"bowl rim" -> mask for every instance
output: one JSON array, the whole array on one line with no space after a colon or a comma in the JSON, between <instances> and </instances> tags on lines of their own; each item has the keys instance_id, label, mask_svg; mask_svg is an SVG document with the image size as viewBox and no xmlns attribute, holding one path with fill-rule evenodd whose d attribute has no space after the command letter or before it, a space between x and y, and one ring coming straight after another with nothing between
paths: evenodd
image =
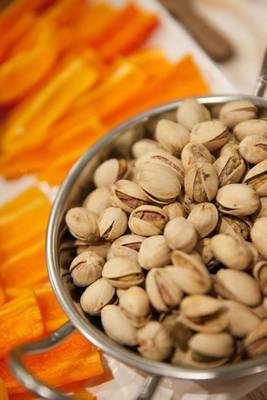
<instances>
[{"instance_id":1,"label":"bowl rim","mask_svg":"<svg viewBox=\"0 0 267 400\"><path fill-rule=\"evenodd\" d=\"M68 317L77 330L91 342L98 347L104 352L114 358L130 366L151 374L173 378L189 380L204 380L231 379L261 372L267 370L267 356L262 356L255 359L242 361L235 364L228 364L212 369L201 369L177 366L172 364L146 359L123 346L117 344L91 323L84 318L77 310L74 303L70 298L65 289L59 271L58 250L56 247L60 219L64 202L68 192L89 160L96 155L100 148L112 141L137 124L148 119L150 117L161 113L175 110L181 103L184 99L179 99L150 109L133 117L113 129L99 140L81 156L68 173L59 189L54 202L52 208L49 218L46 236L46 260L49 277L53 290L60 304ZM242 100L251 100L256 105L267 108L267 100L253 95L232 94L228 95L193 96L202 103L207 105L223 103L227 101Z\"/></svg>"}]
</instances>

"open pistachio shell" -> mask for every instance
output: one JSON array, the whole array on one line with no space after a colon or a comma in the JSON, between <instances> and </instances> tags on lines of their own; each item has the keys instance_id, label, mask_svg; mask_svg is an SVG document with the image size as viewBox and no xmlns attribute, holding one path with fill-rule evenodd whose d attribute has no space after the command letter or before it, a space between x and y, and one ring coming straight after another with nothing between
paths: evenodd
<instances>
[{"instance_id":1,"label":"open pistachio shell","mask_svg":"<svg viewBox=\"0 0 267 400\"><path fill-rule=\"evenodd\" d=\"M217 193L216 199L218 206L219 211L223 213L238 216L244 216L253 214L260 206L259 198L257 194L253 189L248 186L244 184L230 184L220 188Z\"/></svg>"},{"instance_id":2,"label":"open pistachio shell","mask_svg":"<svg viewBox=\"0 0 267 400\"><path fill-rule=\"evenodd\" d=\"M80 300L81 306L86 313L90 315L99 315L104 306L114 301L115 297L115 290L111 284L106 280L106 279L102 278L97 280L88 287L83 293Z\"/></svg>"},{"instance_id":3,"label":"open pistachio shell","mask_svg":"<svg viewBox=\"0 0 267 400\"><path fill-rule=\"evenodd\" d=\"M135 209L131 214L129 218L129 227L134 234L145 236L150 236L157 235L161 233L168 220L167 215L164 210L156 206L150 205L144 205L146 206L141 206Z\"/></svg>"},{"instance_id":4,"label":"open pistachio shell","mask_svg":"<svg viewBox=\"0 0 267 400\"><path fill-rule=\"evenodd\" d=\"M267 137L267 120L265 119L250 119L245 121L244 121L237 124L234 129L233 132L238 141L242 141L243 140L247 137L256 135L259 136L263 137Z\"/></svg>"},{"instance_id":5,"label":"open pistachio shell","mask_svg":"<svg viewBox=\"0 0 267 400\"><path fill-rule=\"evenodd\" d=\"M185 212L181 203L177 202L173 202L163 207L163 209L167 216L169 220L173 219L177 217L185 217Z\"/></svg>"},{"instance_id":6,"label":"open pistachio shell","mask_svg":"<svg viewBox=\"0 0 267 400\"><path fill-rule=\"evenodd\" d=\"M252 357L253 357L265 354L267 354L267 319L265 319L265 320L258 324L254 329L247 337L244 342L246 350L251 358Z\"/></svg>"},{"instance_id":7,"label":"open pistachio shell","mask_svg":"<svg viewBox=\"0 0 267 400\"><path fill-rule=\"evenodd\" d=\"M267 296L267 261L265 260L264 260L256 263L253 268L253 273L254 277L258 280L261 288L261 290L264 296Z\"/></svg>"},{"instance_id":8,"label":"open pistachio shell","mask_svg":"<svg viewBox=\"0 0 267 400\"><path fill-rule=\"evenodd\" d=\"M120 207L123 210L128 213L130 213L136 208L142 205L150 203L147 197L141 188L138 184L129 180L119 180L111 186L113 196L113 200L116 206Z\"/></svg>"},{"instance_id":9,"label":"open pistachio shell","mask_svg":"<svg viewBox=\"0 0 267 400\"><path fill-rule=\"evenodd\" d=\"M163 324L157 321L149 321L143 328L139 329L137 335L138 347L138 351L146 358L161 361L165 359L170 355L172 348L173 343L168 333Z\"/></svg>"},{"instance_id":10,"label":"open pistachio shell","mask_svg":"<svg viewBox=\"0 0 267 400\"><path fill-rule=\"evenodd\" d=\"M236 301L230 300L223 300L223 304L227 311L227 317L229 322L228 329L231 334L235 337L240 338L246 337L257 325L260 321L260 318L255 314L251 308L247 306Z\"/></svg>"},{"instance_id":11,"label":"open pistachio shell","mask_svg":"<svg viewBox=\"0 0 267 400\"><path fill-rule=\"evenodd\" d=\"M138 253L142 243L144 240L146 238L138 235L128 234L120 237L113 242L107 255L107 259L109 259L113 257L127 257L135 261L137 261Z\"/></svg>"},{"instance_id":12,"label":"open pistachio shell","mask_svg":"<svg viewBox=\"0 0 267 400\"><path fill-rule=\"evenodd\" d=\"M244 160L241 156L238 150L230 152L226 155L218 157L214 163L221 187L222 186L233 183L239 183L242 179L246 171L246 164Z\"/></svg>"},{"instance_id":13,"label":"open pistachio shell","mask_svg":"<svg viewBox=\"0 0 267 400\"><path fill-rule=\"evenodd\" d=\"M264 258L267 258L267 217L257 218L251 230L251 237L252 241L256 248L259 252Z\"/></svg>"},{"instance_id":14,"label":"open pistachio shell","mask_svg":"<svg viewBox=\"0 0 267 400\"><path fill-rule=\"evenodd\" d=\"M113 158L105 161L96 168L94 175L94 182L96 187L108 186L113 183L120 179L126 178L129 173L129 170L128 165L126 160L122 159L117 159Z\"/></svg>"},{"instance_id":15,"label":"open pistachio shell","mask_svg":"<svg viewBox=\"0 0 267 400\"><path fill-rule=\"evenodd\" d=\"M257 113L257 109L256 107L251 101L247 100L237 100L239 101L234 101L226 103L221 109L220 112L219 116L223 123L227 125L228 127L232 128L238 124L238 123L255 118L255 117Z\"/></svg>"},{"instance_id":16,"label":"open pistachio shell","mask_svg":"<svg viewBox=\"0 0 267 400\"><path fill-rule=\"evenodd\" d=\"M86 251L75 257L72 262L69 269L74 284L79 287L85 287L89 285L99 278L101 277L103 267L105 262L104 258L100 257L96 252L92 251Z\"/></svg>"},{"instance_id":17,"label":"open pistachio shell","mask_svg":"<svg viewBox=\"0 0 267 400\"><path fill-rule=\"evenodd\" d=\"M239 146L239 149L242 156L246 161L250 163L255 164L259 163L264 160L267 159L267 137L263 137L259 135L252 135L254 136L249 136L243 139ZM266 124L267 126L267 122L266 120ZM267 134L267 129L266 132Z\"/></svg>"},{"instance_id":18,"label":"open pistachio shell","mask_svg":"<svg viewBox=\"0 0 267 400\"><path fill-rule=\"evenodd\" d=\"M108 207L103 211L99 217L98 222L100 237L106 240L114 240L124 234L127 228L128 219L126 213L118 207Z\"/></svg>"},{"instance_id":19,"label":"open pistachio shell","mask_svg":"<svg viewBox=\"0 0 267 400\"><path fill-rule=\"evenodd\" d=\"M189 346L191 350L191 355L192 359L200 363L207 363L222 360L224 361L230 359L234 352L234 342L233 338L230 334L226 333L213 333L215 334L207 333L198 333L191 338L189 342Z\"/></svg>"},{"instance_id":20,"label":"open pistachio shell","mask_svg":"<svg viewBox=\"0 0 267 400\"><path fill-rule=\"evenodd\" d=\"M225 144L226 144L230 137L230 134L227 127L219 120L213 120L197 123L193 128L190 135L190 142L204 144L210 151L214 151L220 148Z\"/></svg>"},{"instance_id":21,"label":"open pistachio shell","mask_svg":"<svg viewBox=\"0 0 267 400\"><path fill-rule=\"evenodd\" d=\"M252 169L249 170L244 179L244 182L250 187L255 190L258 195L261 196L267 196L267 159L266 159L255 165Z\"/></svg>"},{"instance_id":22,"label":"open pistachio shell","mask_svg":"<svg viewBox=\"0 0 267 400\"><path fill-rule=\"evenodd\" d=\"M193 334L192 330L182 323L180 318L178 314L173 313L171 314L167 314L162 321L162 323L168 332L172 340L175 347L179 347L182 351L184 351L188 350L188 342L190 338L191 338Z\"/></svg>"},{"instance_id":23,"label":"open pistachio shell","mask_svg":"<svg viewBox=\"0 0 267 400\"><path fill-rule=\"evenodd\" d=\"M130 259L123 257L115 257L108 260L105 264L102 271L102 277L107 279L114 287L119 288L128 288L132 286L138 285L144 281L144 275L142 270L140 266L134 261Z\"/></svg>"}]
</instances>

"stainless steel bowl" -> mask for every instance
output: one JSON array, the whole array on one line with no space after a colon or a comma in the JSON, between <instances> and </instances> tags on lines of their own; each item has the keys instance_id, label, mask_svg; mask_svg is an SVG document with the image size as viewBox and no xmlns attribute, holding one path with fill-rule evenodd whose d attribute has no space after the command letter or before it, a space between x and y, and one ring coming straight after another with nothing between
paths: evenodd
<instances>
[{"instance_id":1,"label":"stainless steel bowl","mask_svg":"<svg viewBox=\"0 0 267 400\"><path fill-rule=\"evenodd\" d=\"M125 156L133 142L144 136L149 136L149 130L157 118L162 117L175 111L180 104L179 100L150 110L133 118L114 129L100 140L81 157L72 168L59 190L51 212L47 233L46 251L48 272L54 291L70 322L47 338L38 343L20 346L11 353L9 360L11 368L16 376L29 390L46 399L53 400L60 400L69 398L45 386L35 378L30 375L21 362L22 355L26 353L31 354L46 351L71 334L74 329L78 330L91 342L109 355L128 365L151 374L154 378L150 379L143 393L139 398L149 398L155 387L160 376L191 380L207 380L235 378L252 374L267 370L267 356L260 357L252 360L243 361L239 363L226 365L213 369L203 369L189 368L176 366L143 358L136 353L116 343L97 327L92 318L88 318L80 308L77 291L69 281L65 279L69 261L73 256L72 240L67 231L64 218L67 210L71 207L80 205L85 196L93 186L92 181L93 172L98 164L108 157L113 156ZM209 96L197 98L201 103L210 106L235 100L246 99L251 100L258 108L267 110L267 101L258 96L246 95L223 95L221 96ZM258 94L262 95L266 80L266 76L261 76L258 82Z\"/></svg>"}]
</instances>

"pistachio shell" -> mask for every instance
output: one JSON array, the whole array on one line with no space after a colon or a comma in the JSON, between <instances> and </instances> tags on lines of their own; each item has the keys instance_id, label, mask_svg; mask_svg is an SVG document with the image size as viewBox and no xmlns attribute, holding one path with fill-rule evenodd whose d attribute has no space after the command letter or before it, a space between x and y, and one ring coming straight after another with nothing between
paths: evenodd
<instances>
[{"instance_id":1,"label":"pistachio shell","mask_svg":"<svg viewBox=\"0 0 267 400\"><path fill-rule=\"evenodd\" d=\"M265 320L258 324L254 329L247 337L244 342L245 346L246 349L250 357L253 357L265 354L267 354L267 319L265 319Z\"/></svg>"},{"instance_id":2,"label":"pistachio shell","mask_svg":"<svg viewBox=\"0 0 267 400\"><path fill-rule=\"evenodd\" d=\"M199 203L213 200L215 198L218 188L219 183L217 174L214 166L206 161L199 160L193 164L186 170L185 175L184 184L185 188L185 192L193 202Z\"/></svg>"},{"instance_id":3,"label":"pistachio shell","mask_svg":"<svg viewBox=\"0 0 267 400\"><path fill-rule=\"evenodd\" d=\"M121 309L132 325L138 328L142 326L147 322L150 317L150 305L148 296L144 289L138 286L134 286L122 292L124 293L119 297L119 305Z\"/></svg>"},{"instance_id":4,"label":"pistachio shell","mask_svg":"<svg viewBox=\"0 0 267 400\"><path fill-rule=\"evenodd\" d=\"M106 305L101 312L101 321L104 329L107 335L117 342L123 345L135 346L137 343L137 329L131 325L129 321L118 306L114 305Z\"/></svg>"},{"instance_id":5,"label":"pistachio shell","mask_svg":"<svg viewBox=\"0 0 267 400\"><path fill-rule=\"evenodd\" d=\"M206 267L200 259L193 255L187 254L179 250L175 250L172 254L172 262L177 269L179 276L179 284L183 292L190 294L201 294L206 293L210 290L211 284L211 278L208 271Z\"/></svg>"},{"instance_id":6,"label":"pistachio shell","mask_svg":"<svg viewBox=\"0 0 267 400\"><path fill-rule=\"evenodd\" d=\"M110 250L108 253L107 258L109 259L113 257L127 257L134 260L135 261L137 261L138 253L139 250L142 242L144 241L145 237L143 237L136 235L123 235L112 243Z\"/></svg>"},{"instance_id":7,"label":"pistachio shell","mask_svg":"<svg viewBox=\"0 0 267 400\"><path fill-rule=\"evenodd\" d=\"M267 159L267 137L263 137L259 135L252 135L254 136L249 136L243 139L240 144L239 147L240 152L243 158L248 162L254 164L256 164L266 159ZM267 125L267 120L266 123Z\"/></svg>"},{"instance_id":8,"label":"pistachio shell","mask_svg":"<svg viewBox=\"0 0 267 400\"><path fill-rule=\"evenodd\" d=\"M173 219L177 217L185 217L185 213L181 203L177 202L173 202L175 203L171 203L163 207L163 210L166 214L169 220Z\"/></svg>"},{"instance_id":9,"label":"pistachio shell","mask_svg":"<svg viewBox=\"0 0 267 400\"><path fill-rule=\"evenodd\" d=\"M254 307L260 304L262 298L259 287L258 282L245 272L236 270L228 269L222 269L217 272L216 276L215 289L218 294L227 299L234 300L251 307Z\"/></svg>"},{"instance_id":10,"label":"pistachio shell","mask_svg":"<svg viewBox=\"0 0 267 400\"><path fill-rule=\"evenodd\" d=\"M254 265L253 272L254 277L258 280L261 288L261 290L264 296L267 296L267 261L259 261Z\"/></svg>"},{"instance_id":11,"label":"pistachio shell","mask_svg":"<svg viewBox=\"0 0 267 400\"><path fill-rule=\"evenodd\" d=\"M115 296L115 290L109 282L105 278L101 278L92 283L83 293L80 300L82 309L89 315L99 315L104 306L105 306L113 301Z\"/></svg>"},{"instance_id":12,"label":"pistachio shell","mask_svg":"<svg viewBox=\"0 0 267 400\"><path fill-rule=\"evenodd\" d=\"M180 321L180 317L176 314L172 313L165 316L162 322L173 342L174 346L176 346L180 348L180 349L184 351L188 350L188 342L190 338L191 338L193 334L191 330Z\"/></svg>"},{"instance_id":13,"label":"pistachio shell","mask_svg":"<svg viewBox=\"0 0 267 400\"><path fill-rule=\"evenodd\" d=\"M127 180L119 180L112 185L111 188L113 194L113 198L115 205L119 207L125 211L125 212L130 213L136 208L142 205L148 204L149 200L141 188L137 183Z\"/></svg>"},{"instance_id":14,"label":"pistachio shell","mask_svg":"<svg viewBox=\"0 0 267 400\"><path fill-rule=\"evenodd\" d=\"M192 351L197 354L209 357L218 359L223 358L230 358L234 351L234 341L231 335L227 333L198 333L191 338L189 342L189 346Z\"/></svg>"},{"instance_id":15,"label":"pistachio shell","mask_svg":"<svg viewBox=\"0 0 267 400\"><path fill-rule=\"evenodd\" d=\"M260 206L259 211L257 215L258 218L265 217L267 217L267 197L260 197Z\"/></svg>"},{"instance_id":16,"label":"pistachio shell","mask_svg":"<svg viewBox=\"0 0 267 400\"><path fill-rule=\"evenodd\" d=\"M258 196L267 196L267 159L266 159L261 162L253 167L253 168L249 170L244 179L244 182L257 192Z\"/></svg>"},{"instance_id":17,"label":"pistachio shell","mask_svg":"<svg viewBox=\"0 0 267 400\"><path fill-rule=\"evenodd\" d=\"M86 243L88 242L76 241L77 246L76 250L77 254L78 255L86 251L93 251L97 253L100 257L106 258L109 250L111 246L109 242L101 241L94 243L90 244Z\"/></svg>"},{"instance_id":18,"label":"pistachio shell","mask_svg":"<svg viewBox=\"0 0 267 400\"><path fill-rule=\"evenodd\" d=\"M75 257L72 262L69 269L72 278L75 285L81 287L85 287L89 285L99 278L101 277L101 275L105 260L101 257L95 252L91 251L86 251Z\"/></svg>"},{"instance_id":19,"label":"pistachio shell","mask_svg":"<svg viewBox=\"0 0 267 400\"><path fill-rule=\"evenodd\" d=\"M224 234L219 234L211 237L211 249L216 259L229 268L240 270L247 269L250 264L252 260L252 255L250 249L246 244L244 240L238 236L232 236Z\"/></svg>"},{"instance_id":20,"label":"pistachio shell","mask_svg":"<svg viewBox=\"0 0 267 400\"><path fill-rule=\"evenodd\" d=\"M141 206L135 209L131 214L129 218L129 227L134 234L145 236L150 236L157 235L161 233L168 220L166 213L160 208L156 206L150 205L144 205L146 206Z\"/></svg>"},{"instance_id":21,"label":"pistachio shell","mask_svg":"<svg viewBox=\"0 0 267 400\"><path fill-rule=\"evenodd\" d=\"M157 321L150 321L142 328L138 330L137 338L139 347L138 346L138 351L146 358L161 361L165 359L170 355L172 348L172 341L169 336L167 331L161 323Z\"/></svg>"},{"instance_id":22,"label":"pistachio shell","mask_svg":"<svg viewBox=\"0 0 267 400\"><path fill-rule=\"evenodd\" d=\"M205 160L210 163L214 163L214 158L209 151L203 144L195 143L188 143L183 149L181 154L181 158L183 166L186 170L189 166L193 164L199 160Z\"/></svg>"},{"instance_id":23,"label":"pistachio shell","mask_svg":"<svg viewBox=\"0 0 267 400\"><path fill-rule=\"evenodd\" d=\"M190 130L194 127L193 126L200 122L210 120L210 114L207 108L203 105L199 103L196 99L192 98L187 98L189 99L184 100L179 108L178 107L177 114L177 118L178 122Z\"/></svg>"},{"instance_id":24,"label":"pistachio shell","mask_svg":"<svg viewBox=\"0 0 267 400\"><path fill-rule=\"evenodd\" d=\"M96 187L108 186L120 179L126 178L128 176L129 172L127 161L123 159L117 159L113 158L105 161L96 168L94 175L94 182Z\"/></svg>"},{"instance_id":25,"label":"pistachio shell","mask_svg":"<svg viewBox=\"0 0 267 400\"><path fill-rule=\"evenodd\" d=\"M154 268L149 271L146 278L146 290L152 305L158 311L167 311L172 308L177 307L180 302L183 295L179 285L179 279L177 279L176 268L172 266L162 268Z\"/></svg>"},{"instance_id":26,"label":"pistachio shell","mask_svg":"<svg viewBox=\"0 0 267 400\"><path fill-rule=\"evenodd\" d=\"M90 211L85 208L81 207L75 207L68 210L65 220L67 225L70 232L75 238L86 241L90 241L94 242L99 240L99 234L96 215L91 211Z\"/></svg>"},{"instance_id":27,"label":"pistachio shell","mask_svg":"<svg viewBox=\"0 0 267 400\"><path fill-rule=\"evenodd\" d=\"M190 136L190 142L199 143L205 145L210 151L214 151L220 148L229 140L230 134L227 128L221 121L217 120L213 120L209 121L201 122L193 126Z\"/></svg>"},{"instance_id":28,"label":"pistachio shell","mask_svg":"<svg viewBox=\"0 0 267 400\"><path fill-rule=\"evenodd\" d=\"M228 320L226 314L222 301L206 295L192 295L184 298L181 303L180 307L181 317L181 321L187 326L193 330L200 332L207 333L217 333L225 330L228 324Z\"/></svg>"},{"instance_id":29,"label":"pistachio shell","mask_svg":"<svg viewBox=\"0 0 267 400\"><path fill-rule=\"evenodd\" d=\"M212 260L213 259L213 255L210 244L211 240L210 238L204 238L199 241L198 242L195 248L196 251L200 254L201 258L205 265L209 264Z\"/></svg>"},{"instance_id":30,"label":"pistachio shell","mask_svg":"<svg viewBox=\"0 0 267 400\"><path fill-rule=\"evenodd\" d=\"M219 116L223 123L229 127L231 128L235 126L239 123L243 121L249 120L255 118L255 117L257 113L257 109L256 107L251 101L247 100L241 100L237 101L234 101L226 103L221 109L220 114Z\"/></svg>"},{"instance_id":31,"label":"pistachio shell","mask_svg":"<svg viewBox=\"0 0 267 400\"><path fill-rule=\"evenodd\" d=\"M238 217L230 215L227 215L221 214L218 226L218 230L220 234L221 233L233 236L239 235L245 239L249 238L251 228L252 226L252 222L249 218L245 217Z\"/></svg>"},{"instance_id":32,"label":"pistachio shell","mask_svg":"<svg viewBox=\"0 0 267 400\"><path fill-rule=\"evenodd\" d=\"M166 226L164 230L164 237L168 245L172 250L177 249L187 252L191 252L195 246L197 242L197 233L195 229L193 224L188 220L182 217L178 217L169 221Z\"/></svg>"},{"instance_id":33,"label":"pistachio shell","mask_svg":"<svg viewBox=\"0 0 267 400\"><path fill-rule=\"evenodd\" d=\"M134 157L134 158L139 159L137 158L141 157L149 152L159 149L161 147L159 143L156 141L151 139L145 138L134 143L132 147L132 153Z\"/></svg>"},{"instance_id":34,"label":"pistachio shell","mask_svg":"<svg viewBox=\"0 0 267 400\"><path fill-rule=\"evenodd\" d=\"M248 186L244 184L230 184L219 188L216 198L218 205L218 210L226 214L229 214L237 216L244 216L253 214L259 207L260 204L258 195L253 189Z\"/></svg>"},{"instance_id":35,"label":"pistachio shell","mask_svg":"<svg viewBox=\"0 0 267 400\"><path fill-rule=\"evenodd\" d=\"M119 237L124 234L127 228L128 219L126 213L118 207L109 207L103 211L99 217L98 224L99 229L100 237L107 240L113 240Z\"/></svg>"},{"instance_id":36,"label":"pistachio shell","mask_svg":"<svg viewBox=\"0 0 267 400\"><path fill-rule=\"evenodd\" d=\"M233 131L234 134L238 141L240 141L240 142L248 136L259 135L263 137L267 137L267 120L261 119L251 119L238 123L235 127Z\"/></svg>"},{"instance_id":37,"label":"pistachio shell","mask_svg":"<svg viewBox=\"0 0 267 400\"><path fill-rule=\"evenodd\" d=\"M172 154L176 155L180 155L183 148L189 141L190 136L187 128L178 123L166 119L162 119L157 123L155 135L156 140L160 143L163 148Z\"/></svg>"},{"instance_id":38,"label":"pistachio shell","mask_svg":"<svg viewBox=\"0 0 267 400\"><path fill-rule=\"evenodd\" d=\"M144 275L140 266L134 260L128 259L124 257L113 257L106 262L103 268L102 273L102 277L107 279L114 287L119 288L128 288L132 286L138 285L144 281Z\"/></svg>"},{"instance_id":39,"label":"pistachio shell","mask_svg":"<svg viewBox=\"0 0 267 400\"><path fill-rule=\"evenodd\" d=\"M267 258L267 217L257 218L251 230L251 238L253 243L261 255L265 258Z\"/></svg>"},{"instance_id":40,"label":"pistachio shell","mask_svg":"<svg viewBox=\"0 0 267 400\"><path fill-rule=\"evenodd\" d=\"M217 209L213 203L204 202L193 206L192 210L188 216L188 220L192 223L196 230L200 238L207 236L214 230L218 222L218 213Z\"/></svg>"},{"instance_id":41,"label":"pistachio shell","mask_svg":"<svg viewBox=\"0 0 267 400\"><path fill-rule=\"evenodd\" d=\"M141 266L145 269L157 268L165 266L169 264L171 255L164 236L160 235L157 235L146 238L142 243L138 255L138 261Z\"/></svg>"},{"instance_id":42,"label":"pistachio shell","mask_svg":"<svg viewBox=\"0 0 267 400\"><path fill-rule=\"evenodd\" d=\"M103 186L92 191L86 198L83 203L83 207L84 207L90 211L94 212L95 214L100 215L104 210L110 206L111 206L111 193L108 187Z\"/></svg>"},{"instance_id":43,"label":"pistachio shell","mask_svg":"<svg viewBox=\"0 0 267 400\"><path fill-rule=\"evenodd\" d=\"M227 315L229 323L229 328L228 326L229 331L234 337L241 338L246 337L257 325L260 321L260 318L247 306L238 302L230 300L224 300L223 303L224 307L226 307L227 311Z\"/></svg>"},{"instance_id":44,"label":"pistachio shell","mask_svg":"<svg viewBox=\"0 0 267 400\"><path fill-rule=\"evenodd\" d=\"M214 163L221 187L228 184L240 182L246 171L246 164L238 151L233 151L232 153L230 152L226 155L219 157Z\"/></svg>"}]
</instances>

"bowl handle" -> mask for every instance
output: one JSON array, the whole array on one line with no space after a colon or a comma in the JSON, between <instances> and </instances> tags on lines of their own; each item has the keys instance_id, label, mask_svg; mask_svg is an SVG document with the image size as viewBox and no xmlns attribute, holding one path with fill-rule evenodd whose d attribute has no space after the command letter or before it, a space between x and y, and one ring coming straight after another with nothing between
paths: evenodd
<instances>
[{"instance_id":1,"label":"bowl handle","mask_svg":"<svg viewBox=\"0 0 267 400\"><path fill-rule=\"evenodd\" d=\"M26 355L33 355L45 352L51 350L75 331L75 328L70 321L48 336L39 341L18 346L11 351L8 357L8 362L11 370L19 382L31 392L43 399L50 400L78 400L78 398L74 396L65 395L43 383L42 381L32 375L22 361L22 357ZM159 382L160 378L159 376L154 375L147 378L143 389L138 398L138 400L149 400L152 396Z\"/></svg>"},{"instance_id":2,"label":"bowl handle","mask_svg":"<svg viewBox=\"0 0 267 400\"><path fill-rule=\"evenodd\" d=\"M267 49L266 47L262 63L261 70L258 77L255 89L255 95L261 97L263 97L264 96L267 85Z\"/></svg>"}]
</instances>

